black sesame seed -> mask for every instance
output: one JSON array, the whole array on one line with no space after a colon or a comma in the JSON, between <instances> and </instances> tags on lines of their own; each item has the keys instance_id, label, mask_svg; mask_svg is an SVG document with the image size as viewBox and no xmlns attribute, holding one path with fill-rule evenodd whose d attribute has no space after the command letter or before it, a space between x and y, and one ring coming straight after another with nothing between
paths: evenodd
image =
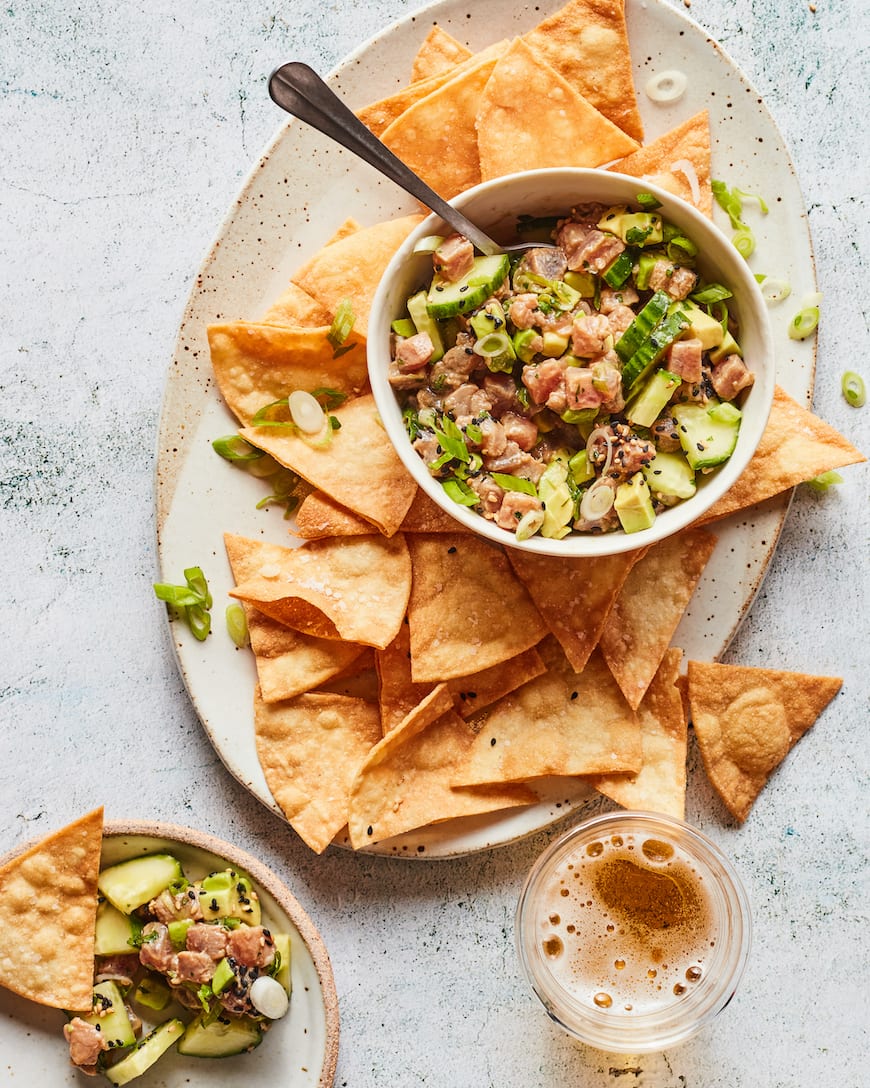
<instances>
[{"instance_id":1,"label":"black sesame seed","mask_svg":"<svg viewBox=\"0 0 870 1088\"><path fill-rule=\"evenodd\" d=\"M496 746L497 741L495 737L493 737L490 742L491 746Z\"/></svg>"},{"instance_id":2,"label":"black sesame seed","mask_svg":"<svg viewBox=\"0 0 870 1088\"><path fill-rule=\"evenodd\" d=\"M373 835L373 828L370 824L367 829L367 835L369 836Z\"/></svg>"},{"instance_id":3,"label":"black sesame seed","mask_svg":"<svg viewBox=\"0 0 870 1088\"><path fill-rule=\"evenodd\" d=\"M579 692L575 691L571 694L570 698L572 701L577 699L578 697L578 693Z\"/></svg>"},{"instance_id":4,"label":"black sesame seed","mask_svg":"<svg viewBox=\"0 0 870 1088\"><path fill-rule=\"evenodd\" d=\"M457 550L455 546L452 546L448 548L448 554L455 554Z\"/></svg>"}]
</instances>

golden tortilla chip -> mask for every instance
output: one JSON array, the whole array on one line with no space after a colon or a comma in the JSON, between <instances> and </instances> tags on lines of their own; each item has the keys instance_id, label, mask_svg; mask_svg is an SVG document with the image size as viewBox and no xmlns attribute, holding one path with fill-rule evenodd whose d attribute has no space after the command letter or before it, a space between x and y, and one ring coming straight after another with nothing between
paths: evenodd
<instances>
[{"instance_id":1,"label":"golden tortilla chip","mask_svg":"<svg viewBox=\"0 0 870 1088\"><path fill-rule=\"evenodd\" d=\"M636 710L653 678L715 546L716 537L701 530L690 529L670 537L652 546L630 571L605 622L599 645L606 661L630 705Z\"/></svg>"},{"instance_id":2,"label":"golden tortilla chip","mask_svg":"<svg viewBox=\"0 0 870 1088\"><path fill-rule=\"evenodd\" d=\"M591 786L624 808L662 813L681 819L685 817L687 723L679 690L676 685L683 650L671 648L666 651L658 670L638 709L644 763L639 772L634 776L610 775L591 779Z\"/></svg>"},{"instance_id":3,"label":"golden tortilla chip","mask_svg":"<svg viewBox=\"0 0 870 1088\"><path fill-rule=\"evenodd\" d=\"M346 823L349 791L359 768L381 735L378 707L363 700L334 694L309 693L281 703L267 704L255 693L254 716L257 752L270 791L293 828L314 851L321 853Z\"/></svg>"},{"instance_id":4,"label":"golden tortilla chip","mask_svg":"<svg viewBox=\"0 0 870 1088\"><path fill-rule=\"evenodd\" d=\"M358 230L324 247L312 256L291 278L294 282L334 314L344 298L350 300L355 318L352 335L366 336L368 317L375 292L388 263L402 242L423 217L417 213Z\"/></svg>"},{"instance_id":5,"label":"golden tortilla chip","mask_svg":"<svg viewBox=\"0 0 870 1088\"><path fill-rule=\"evenodd\" d=\"M848 465L866 461L866 457L842 435L808 410L802 407L777 386L768 423L755 454L744 472L724 496L716 502L697 523L702 524L717 520L776 495L824 472Z\"/></svg>"},{"instance_id":6,"label":"golden tortilla chip","mask_svg":"<svg viewBox=\"0 0 870 1088\"><path fill-rule=\"evenodd\" d=\"M208 326L208 338L216 381L229 408L243 425L248 425L258 410L298 389L311 392L319 388L332 388L348 394L358 393L368 382L365 343L361 336L352 331L346 343L348 350L336 358L334 346L328 341L329 326L314 328L295 328L235 322Z\"/></svg>"},{"instance_id":7,"label":"golden tortilla chip","mask_svg":"<svg viewBox=\"0 0 870 1088\"><path fill-rule=\"evenodd\" d=\"M258 324L300 328L331 326L332 316L328 309L291 281L279 297L263 315Z\"/></svg>"},{"instance_id":8,"label":"golden tortilla chip","mask_svg":"<svg viewBox=\"0 0 870 1088\"><path fill-rule=\"evenodd\" d=\"M745 820L755 800L774 770L838 692L842 684L842 679L765 669L689 661L688 666L688 683L692 722L708 777L730 812L739 822Z\"/></svg>"},{"instance_id":9,"label":"golden tortilla chip","mask_svg":"<svg viewBox=\"0 0 870 1088\"><path fill-rule=\"evenodd\" d=\"M412 503L402 523L402 531L416 533L432 533L459 532L463 531L463 527L440 507L422 490L418 490Z\"/></svg>"},{"instance_id":10,"label":"golden tortilla chip","mask_svg":"<svg viewBox=\"0 0 870 1088\"><path fill-rule=\"evenodd\" d=\"M240 432L247 441L268 453L340 504L365 518L389 537L396 532L410 507L418 487L398 457L380 421L373 396L365 395L348 401L332 413L340 422L340 429L334 431L328 446L312 445L298 434L278 429L246 428Z\"/></svg>"},{"instance_id":11,"label":"golden tortilla chip","mask_svg":"<svg viewBox=\"0 0 870 1088\"><path fill-rule=\"evenodd\" d=\"M0 866L0 985L36 1003L73 1012L90 1012L92 1008L94 965L94 942L97 907L97 884L102 846L103 812L102 807L47 837Z\"/></svg>"},{"instance_id":12,"label":"golden tortilla chip","mask_svg":"<svg viewBox=\"0 0 870 1088\"><path fill-rule=\"evenodd\" d=\"M582 775L639 772L643 759L640 730L634 710L629 707L599 653L593 653L582 672L577 673L568 662L555 639L549 637L538 647L548 671L500 700L473 723L478 730L467 764L457 775L456 784L478 784L529 780L546 775Z\"/></svg>"},{"instance_id":13,"label":"golden tortilla chip","mask_svg":"<svg viewBox=\"0 0 870 1088\"><path fill-rule=\"evenodd\" d=\"M643 127L638 109L633 79L623 0L570 0L565 6L525 35L525 40L536 56L545 61L607 118L639 143L643 141Z\"/></svg>"},{"instance_id":14,"label":"golden tortilla chip","mask_svg":"<svg viewBox=\"0 0 870 1088\"><path fill-rule=\"evenodd\" d=\"M439 26L435 24L429 32L419 49L413 61L411 76L412 83L449 72L459 64L472 57L472 52Z\"/></svg>"},{"instance_id":15,"label":"golden tortilla chip","mask_svg":"<svg viewBox=\"0 0 870 1088\"><path fill-rule=\"evenodd\" d=\"M415 683L411 678L410 627L405 623L389 646L375 653L382 727L385 734L400 723L407 715L432 689L432 683ZM466 719L546 670L539 653L533 648L478 673L450 680L446 685L453 696L455 708L460 716Z\"/></svg>"},{"instance_id":16,"label":"golden tortilla chip","mask_svg":"<svg viewBox=\"0 0 870 1088\"><path fill-rule=\"evenodd\" d=\"M411 565L404 537L399 534L390 540L379 536L358 537L310 542L301 547L288 549L278 561L262 565L256 574L230 591L230 596L244 601L276 620L305 633L383 648L395 637L403 620L410 591Z\"/></svg>"},{"instance_id":17,"label":"golden tortilla chip","mask_svg":"<svg viewBox=\"0 0 870 1088\"><path fill-rule=\"evenodd\" d=\"M520 163L523 170L562 166L595 167L636 150L639 144L605 117L552 68L538 57L521 37L497 63L484 89L476 122L481 176L484 181L516 172Z\"/></svg>"},{"instance_id":18,"label":"golden tortilla chip","mask_svg":"<svg viewBox=\"0 0 870 1088\"><path fill-rule=\"evenodd\" d=\"M356 112L358 118L378 137L399 117L413 105L460 73L468 65L458 65L453 68L417 81L387 97L371 104Z\"/></svg>"},{"instance_id":19,"label":"golden tortilla chip","mask_svg":"<svg viewBox=\"0 0 870 1088\"><path fill-rule=\"evenodd\" d=\"M412 534L407 537L413 565L412 589L408 609L410 631L412 676L415 682L437 682L476 673L514 657L537 644L546 633L546 626L521 582L513 574L502 549L468 533Z\"/></svg>"},{"instance_id":20,"label":"golden tortilla chip","mask_svg":"<svg viewBox=\"0 0 870 1088\"><path fill-rule=\"evenodd\" d=\"M372 749L359 771L351 790L348 825L352 846L359 848L432 823L537 802L538 796L521 786L501 786L482 788L452 788L451 783L465 763L474 739L473 728L453 711L452 695L445 685L439 685L395 728Z\"/></svg>"},{"instance_id":21,"label":"golden tortilla chip","mask_svg":"<svg viewBox=\"0 0 870 1088\"><path fill-rule=\"evenodd\" d=\"M477 134L475 123L481 96L498 59L492 46L485 57L482 53L468 62L469 66L407 109L381 133L381 139L394 153L445 199L449 199L479 183L481 179Z\"/></svg>"},{"instance_id":22,"label":"golden tortilla chip","mask_svg":"<svg viewBox=\"0 0 870 1088\"><path fill-rule=\"evenodd\" d=\"M331 639L321 639L292 630L248 604L244 604L251 646L254 655L262 698L267 702L284 700L313 689L345 671L363 652L363 646ZM234 579L237 584L254 577L263 566L280 564L288 549L261 540L252 540L232 534L225 534L224 541Z\"/></svg>"},{"instance_id":23,"label":"golden tortilla chip","mask_svg":"<svg viewBox=\"0 0 870 1088\"><path fill-rule=\"evenodd\" d=\"M575 671L582 671L593 649L597 645L608 614L631 568L646 549L617 555L592 558L556 558L507 548L507 554L514 571L523 582L550 631L557 639Z\"/></svg>"},{"instance_id":24,"label":"golden tortilla chip","mask_svg":"<svg viewBox=\"0 0 870 1088\"><path fill-rule=\"evenodd\" d=\"M713 214L713 200L711 184L711 154L709 116L707 111L703 110L649 144L611 166L610 170L647 180L682 198L711 219Z\"/></svg>"},{"instance_id":25,"label":"golden tortilla chip","mask_svg":"<svg viewBox=\"0 0 870 1088\"><path fill-rule=\"evenodd\" d=\"M360 517L333 500L322 492L315 491L305 498L296 512L296 522L295 533L305 539L320 539L333 536L363 535L371 532L371 523ZM417 532L434 533L459 531L458 523L433 502L423 491L418 490L400 526L401 532Z\"/></svg>"}]
</instances>

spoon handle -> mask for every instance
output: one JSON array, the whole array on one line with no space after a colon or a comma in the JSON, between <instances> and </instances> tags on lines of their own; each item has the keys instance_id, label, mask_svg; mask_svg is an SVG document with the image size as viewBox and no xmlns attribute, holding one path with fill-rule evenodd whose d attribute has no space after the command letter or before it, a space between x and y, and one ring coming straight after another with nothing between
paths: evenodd
<instances>
[{"instance_id":1,"label":"spoon handle","mask_svg":"<svg viewBox=\"0 0 870 1088\"><path fill-rule=\"evenodd\" d=\"M275 103L288 112L323 133L372 166L442 218L487 256L504 251L496 243L443 199L384 145L335 94L313 69L301 62L291 62L278 67L269 78L269 93Z\"/></svg>"}]
</instances>

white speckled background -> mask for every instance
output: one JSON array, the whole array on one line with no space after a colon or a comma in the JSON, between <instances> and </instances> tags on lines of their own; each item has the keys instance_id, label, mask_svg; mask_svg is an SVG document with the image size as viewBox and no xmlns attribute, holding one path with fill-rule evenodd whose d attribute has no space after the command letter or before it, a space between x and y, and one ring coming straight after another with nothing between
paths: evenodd
<instances>
[{"instance_id":1,"label":"white speckled background","mask_svg":"<svg viewBox=\"0 0 870 1088\"><path fill-rule=\"evenodd\" d=\"M163 615L150 590L156 571L152 480L160 399L179 319L196 270L243 179L281 119L265 94L265 78L276 64L295 57L325 71L384 24L416 6L401 0L378 0L357 6L330 0L213 0L205 5L136 0L7 0L0 11L0 357L0 487L4 632L0 685L3 849L59 826L101 801L111 817L154 815L208 829L258 854L284 874L328 942L339 990L343 1033L336 1085L467 1088L643 1084L657 1088L857 1088L866 1083L867 855L867 468L846 469L844 485L824 497L800 488L764 586L731 649L728 661L844 675L844 690L775 776L743 828L735 828L695 768L687 813L733 857L748 885L755 910L756 939L748 974L734 1002L706 1035L666 1055L632 1059L602 1055L569 1042L545 1017L519 979L511 942L514 902L525 871L558 827L512 846L464 860L416 865L331 851L318 859L226 773L199 726L177 673ZM761 92L791 149L808 206L824 303L814 410L864 448L870 450L870 407L853 411L840 396L840 373L849 366L868 374L868 308L859 301L870 279L870 34L865 0L789 0L694 0L690 13L735 59ZM0 1083L17 1083L14 1053L0 1055Z\"/></svg>"}]
</instances>

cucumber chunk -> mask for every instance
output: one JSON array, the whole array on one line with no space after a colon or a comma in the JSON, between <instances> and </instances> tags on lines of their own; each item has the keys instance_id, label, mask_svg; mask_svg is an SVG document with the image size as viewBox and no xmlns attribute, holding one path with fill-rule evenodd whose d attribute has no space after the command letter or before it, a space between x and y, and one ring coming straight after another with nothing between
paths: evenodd
<instances>
[{"instance_id":1,"label":"cucumber chunk","mask_svg":"<svg viewBox=\"0 0 870 1088\"><path fill-rule=\"evenodd\" d=\"M658 451L649 465L641 467L649 488L653 493L685 499L691 498L696 493L695 473L682 453L666 451Z\"/></svg>"},{"instance_id":2,"label":"cucumber chunk","mask_svg":"<svg viewBox=\"0 0 870 1088\"><path fill-rule=\"evenodd\" d=\"M119 1062L105 1070L106 1077L113 1085L120 1086L125 1085L149 1069L176 1040L180 1039L184 1032L184 1023L179 1019L172 1019L161 1024L140 1042L134 1050Z\"/></svg>"},{"instance_id":3,"label":"cucumber chunk","mask_svg":"<svg viewBox=\"0 0 870 1088\"><path fill-rule=\"evenodd\" d=\"M434 362L440 360L444 353L444 346L441 334L436 322L427 311L427 299L426 292L421 290L408 299L407 306L410 317L416 332L428 334L433 345L434 351L430 361Z\"/></svg>"},{"instance_id":4,"label":"cucumber chunk","mask_svg":"<svg viewBox=\"0 0 870 1088\"><path fill-rule=\"evenodd\" d=\"M233 869L229 869L208 875L197 889L204 921L213 921L226 918L234 918L253 926L260 924L261 912L258 897L249 878Z\"/></svg>"},{"instance_id":5,"label":"cucumber chunk","mask_svg":"<svg viewBox=\"0 0 870 1088\"><path fill-rule=\"evenodd\" d=\"M725 412L717 411L725 406L715 400L705 404L690 403L672 406L672 415L677 421L677 432L688 462L693 470L714 467L728 460L736 447L742 414L734 405L728 405L733 411Z\"/></svg>"},{"instance_id":6,"label":"cucumber chunk","mask_svg":"<svg viewBox=\"0 0 870 1088\"><path fill-rule=\"evenodd\" d=\"M154 898L172 882L183 878L182 868L177 859L167 854L154 854L127 860L102 871L98 881L99 892L123 914L129 914L138 907Z\"/></svg>"},{"instance_id":7,"label":"cucumber chunk","mask_svg":"<svg viewBox=\"0 0 870 1088\"><path fill-rule=\"evenodd\" d=\"M131 942L137 938L142 928L142 924L135 916L125 915L106 900L99 904L97 911L94 955L102 956L130 954L136 950Z\"/></svg>"},{"instance_id":8,"label":"cucumber chunk","mask_svg":"<svg viewBox=\"0 0 870 1088\"><path fill-rule=\"evenodd\" d=\"M94 985L93 992L94 1011L89 1015L81 1017L85 1022L97 1028L108 1043L111 1051L133 1046L137 1040L118 985L112 979Z\"/></svg>"},{"instance_id":9,"label":"cucumber chunk","mask_svg":"<svg viewBox=\"0 0 870 1088\"><path fill-rule=\"evenodd\" d=\"M670 345L681 336L686 326L686 320L681 311L670 315L657 326L653 330L649 337L634 354L624 366L622 376L624 390L629 391L642 379L662 356Z\"/></svg>"},{"instance_id":10,"label":"cucumber chunk","mask_svg":"<svg viewBox=\"0 0 870 1088\"><path fill-rule=\"evenodd\" d=\"M501 286L509 271L509 258L505 253L492 256L476 256L471 270L458 281L448 281L437 273L433 279L427 295L427 310L430 316L436 319L448 318L475 309L483 303Z\"/></svg>"},{"instance_id":11,"label":"cucumber chunk","mask_svg":"<svg viewBox=\"0 0 870 1088\"><path fill-rule=\"evenodd\" d=\"M283 986L289 997L292 992L291 970L292 960L291 940L289 934L281 933L272 933L276 952L280 957L280 966L275 976L278 982Z\"/></svg>"},{"instance_id":12,"label":"cucumber chunk","mask_svg":"<svg viewBox=\"0 0 870 1088\"><path fill-rule=\"evenodd\" d=\"M650 334L667 312L671 302L670 296L665 292L659 291L653 295L615 344L614 349L623 363L627 363L649 337Z\"/></svg>"},{"instance_id":13,"label":"cucumber chunk","mask_svg":"<svg viewBox=\"0 0 870 1088\"><path fill-rule=\"evenodd\" d=\"M240 1054L255 1048L262 1041L262 1031L258 1022L245 1018L221 1017L204 1026L200 1017L189 1024L178 1044L178 1051L181 1055L208 1058L218 1058Z\"/></svg>"}]
</instances>

